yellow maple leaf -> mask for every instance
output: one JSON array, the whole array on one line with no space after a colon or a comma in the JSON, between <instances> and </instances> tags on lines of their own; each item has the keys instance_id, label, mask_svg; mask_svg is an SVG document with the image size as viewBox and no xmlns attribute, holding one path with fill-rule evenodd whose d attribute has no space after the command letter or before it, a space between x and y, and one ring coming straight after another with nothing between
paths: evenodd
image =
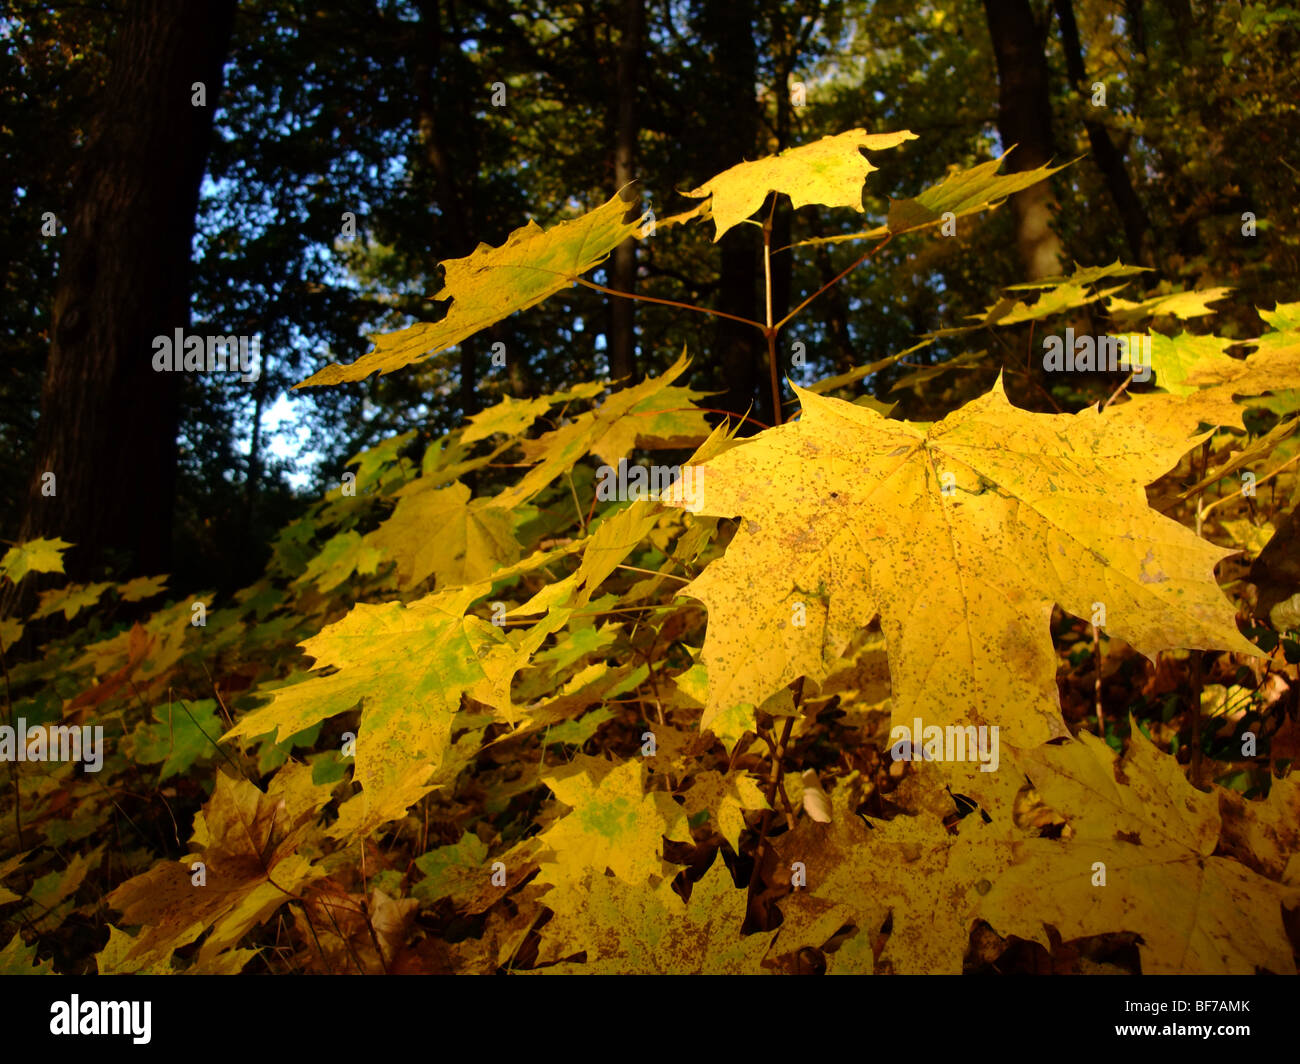
<instances>
[{"instance_id":1,"label":"yellow maple leaf","mask_svg":"<svg viewBox=\"0 0 1300 1064\"><path fill-rule=\"evenodd\" d=\"M762 974L761 961L773 936L760 933L742 937L740 930L746 915L746 890L736 888L722 860L717 858L705 876L693 885L689 901L684 901L671 887L671 881L631 883L589 871L581 890L553 890L541 899L556 915L544 928L544 942L550 956L561 958L585 951L587 962L557 964L540 971L597 974Z\"/></svg>"},{"instance_id":2,"label":"yellow maple leaf","mask_svg":"<svg viewBox=\"0 0 1300 1064\"><path fill-rule=\"evenodd\" d=\"M13 546L0 559L0 575L17 584L28 572L64 572L62 552L73 545L57 538L53 539L40 538Z\"/></svg>"},{"instance_id":3,"label":"yellow maple leaf","mask_svg":"<svg viewBox=\"0 0 1300 1064\"><path fill-rule=\"evenodd\" d=\"M569 767L541 775L542 779L560 801L574 809L540 837L541 842L557 855L557 860L543 862L540 878L567 890L582 879L586 870L601 874L607 867L629 884L639 884L664 870L660 857L663 836L690 839L684 812L665 792L644 793L643 764L637 759L616 766L600 758L579 755Z\"/></svg>"},{"instance_id":4,"label":"yellow maple leaf","mask_svg":"<svg viewBox=\"0 0 1300 1064\"><path fill-rule=\"evenodd\" d=\"M571 284L575 279L604 260L610 251L629 237L640 235L644 216L627 219L635 197L630 185L598 208L544 231L533 221L511 233L503 245L495 248L481 243L469 256L444 261L445 285L434 298L452 301L447 314L435 324L424 323L374 338L376 347L353 363L328 365L294 388L361 380L375 372L386 374L455 345L517 311L532 307Z\"/></svg>"},{"instance_id":5,"label":"yellow maple leaf","mask_svg":"<svg viewBox=\"0 0 1300 1064\"><path fill-rule=\"evenodd\" d=\"M1212 578L1214 565L1229 554L1148 507L1144 488L1192 446L1185 436L1153 432L1137 422L1111 424L1094 408L1072 416L1030 413L1011 406L998 380L993 390L933 426L892 421L862 407L796 389L804 409L799 421L769 430L686 472L664 502L704 514L743 518L725 555L681 592L705 601L709 621L702 658L709 672L709 693L702 728L739 703L757 704L802 674L820 682L834 668L850 638L879 613L888 648L895 724L1002 726L1004 741L1028 748L1066 731L1060 717L1049 619L1054 603L1082 618L1105 606L1105 628L1147 655L1182 646L1259 653L1236 629L1233 609ZM733 721L722 731L731 739L744 722Z\"/></svg>"},{"instance_id":6,"label":"yellow maple leaf","mask_svg":"<svg viewBox=\"0 0 1300 1064\"><path fill-rule=\"evenodd\" d=\"M697 198L712 196L711 213L716 229L714 241L755 212L772 191L788 194L794 208L815 204L836 207L849 207L863 213L862 190L867 175L877 169L862 155L861 150L885 151L917 136L909 131L870 134L861 128L826 136L812 143L787 149L777 155L738 164L715 176L686 195Z\"/></svg>"}]
</instances>

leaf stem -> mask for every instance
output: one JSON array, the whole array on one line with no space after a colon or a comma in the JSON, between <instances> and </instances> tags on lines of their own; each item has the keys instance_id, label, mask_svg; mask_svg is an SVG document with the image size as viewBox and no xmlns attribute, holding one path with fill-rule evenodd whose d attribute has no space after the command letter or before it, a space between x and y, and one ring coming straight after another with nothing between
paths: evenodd
<instances>
[{"instance_id":1,"label":"leaf stem","mask_svg":"<svg viewBox=\"0 0 1300 1064\"><path fill-rule=\"evenodd\" d=\"M837 283L887 244L892 237L892 233L874 247L870 249L833 278L810 295L775 325L778 330L784 326L819 296Z\"/></svg>"},{"instance_id":2,"label":"leaf stem","mask_svg":"<svg viewBox=\"0 0 1300 1064\"><path fill-rule=\"evenodd\" d=\"M763 330L765 325L750 319L711 309L673 300L619 291L582 278L577 278L577 283L606 294L634 300L654 303L736 321Z\"/></svg>"}]
</instances>

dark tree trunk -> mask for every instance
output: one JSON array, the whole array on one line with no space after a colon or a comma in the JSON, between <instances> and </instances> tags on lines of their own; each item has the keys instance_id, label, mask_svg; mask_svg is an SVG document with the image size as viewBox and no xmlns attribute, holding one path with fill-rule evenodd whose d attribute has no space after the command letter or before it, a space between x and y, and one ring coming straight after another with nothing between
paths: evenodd
<instances>
[{"instance_id":1,"label":"dark tree trunk","mask_svg":"<svg viewBox=\"0 0 1300 1064\"><path fill-rule=\"evenodd\" d=\"M616 88L613 125L614 139L613 167L615 191L635 179L634 168L639 127L637 114L638 66L642 44L645 17L644 0L622 0L620 6L620 31L616 64ZM615 379L632 378L636 365L635 303L629 299L610 297L609 353L611 376ZM613 250L610 268L611 288L629 293L635 291L637 275L636 240L630 237Z\"/></svg>"},{"instance_id":2,"label":"dark tree trunk","mask_svg":"<svg viewBox=\"0 0 1300 1064\"><path fill-rule=\"evenodd\" d=\"M1084 124L1097 165L1104 177L1122 222L1130 252L1135 262L1154 265L1150 247L1143 244L1151 226L1146 213L1132 185L1121 154L1112 141L1104 125L1098 122L1085 120ZM1069 80L1077 93L1088 95L1086 70L1072 0L1053 0L1061 30L1062 41Z\"/></svg>"},{"instance_id":3,"label":"dark tree trunk","mask_svg":"<svg viewBox=\"0 0 1300 1064\"><path fill-rule=\"evenodd\" d=\"M783 151L791 146L793 107L790 95L790 77L795 63L797 43L786 31L784 12L779 8L774 12L773 43L775 74L776 126L777 152ZM772 315L774 322L780 322L791 309L793 263L793 250L785 250L773 255L771 263ZM775 204L770 246L775 250L789 247L792 242L792 211L788 196L779 195ZM783 400L792 398L784 379L789 375L799 376L791 364L791 352L784 341L785 329L776 336L777 377ZM771 414L770 399L765 412Z\"/></svg>"},{"instance_id":4,"label":"dark tree trunk","mask_svg":"<svg viewBox=\"0 0 1300 1064\"><path fill-rule=\"evenodd\" d=\"M1052 133L1049 72L1045 52L1046 25L1036 22L1029 0L983 0L998 73L999 89L999 132L1004 148L1017 145L1007 162L1010 170L1017 172L1033 169L1050 162L1055 151ZM1017 232L1017 249L1029 280L1061 274L1064 257L1060 239L1050 226L1055 206L1049 182L1041 182L1011 197Z\"/></svg>"},{"instance_id":5,"label":"dark tree trunk","mask_svg":"<svg viewBox=\"0 0 1300 1064\"><path fill-rule=\"evenodd\" d=\"M153 371L154 339L188 327L191 246L200 187L233 21L235 0L193 0L164 4L146 0L130 0L113 46L109 75L76 176L54 299L52 338L35 447L36 461L21 537L60 536L78 546L66 556L69 574L81 578L113 565L120 575L164 571L170 566L180 385L177 374ZM206 86L206 107L192 105L194 82ZM42 495L45 473L54 473L56 495Z\"/></svg>"},{"instance_id":6,"label":"dark tree trunk","mask_svg":"<svg viewBox=\"0 0 1300 1064\"><path fill-rule=\"evenodd\" d=\"M439 0L420 0L420 33L418 58L414 68L418 114L417 121L425 162L433 176L435 193L441 221L450 240L450 246L431 250L438 261L469 255L478 244L474 234L477 221L476 186L478 169L476 143L469 130L449 130L449 117L441 105L442 93L454 94L461 91L442 68L445 45ZM459 398L463 416L468 417L478 411L479 340L471 337L459 344L460 378ZM459 155L453 159L451 144L456 145ZM468 182L460 180L459 174L469 174Z\"/></svg>"},{"instance_id":7,"label":"dark tree trunk","mask_svg":"<svg viewBox=\"0 0 1300 1064\"><path fill-rule=\"evenodd\" d=\"M715 111L706 116L715 148L713 172L719 172L754 156L758 130L758 109L755 94L757 56L753 33L754 0L739 0L726 6L707 2L700 4L699 34L712 59L712 95L708 98ZM719 397L722 408L738 416L757 410L769 411L765 342L758 329L726 319L718 319L715 337L715 365L720 372L723 394ZM721 241L718 310L751 320L759 320L758 283L762 271L761 248L755 228L747 225L734 228Z\"/></svg>"}]
</instances>

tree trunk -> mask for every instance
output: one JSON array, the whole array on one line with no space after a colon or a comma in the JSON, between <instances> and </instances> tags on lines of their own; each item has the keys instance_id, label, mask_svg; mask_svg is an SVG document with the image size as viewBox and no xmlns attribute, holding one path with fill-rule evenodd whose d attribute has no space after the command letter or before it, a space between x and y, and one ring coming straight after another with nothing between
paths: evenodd
<instances>
[{"instance_id":1,"label":"tree trunk","mask_svg":"<svg viewBox=\"0 0 1300 1064\"><path fill-rule=\"evenodd\" d=\"M620 7L620 33L617 53L613 164L615 190L621 189L635 178L634 167L639 126L637 116L638 66L642 44L645 17L644 0L622 0ZM636 352L635 327L635 303L629 299L610 297L609 355L611 375L614 379L632 378L635 372ZM637 275L636 239L628 238L613 250L610 268L611 288L630 293L635 291Z\"/></svg>"},{"instance_id":2,"label":"tree trunk","mask_svg":"<svg viewBox=\"0 0 1300 1064\"><path fill-rule=\"evenodd\" d=\"M475 188L478 170L476 142L464 129L457 133L447 129L447 115L439 99L438 86L449 92L459 92L440 69L444 48L442 17L438 0L420 0L419 56L414 68L418 114L417 123L425 162L433 176L438 208L451 246L440 250L430 249L438 261L468 255L475 249L476 201ZM459 343L460 381L459 395L462 415L468 417L480 409L478 389L478 340L471 337ZM455 144L462 154L453 162L450 144ZM459 179L458 173L469 174L467 182Z\"/></svg>"},{"instance_id":3,"label":"tree trunk","mask_svg":"<svg viewBox=\"0 0 1300 1064\"><path fill-rule=\"evenodd\" d=\"M1016 145L1008 161L1011 172L1031 170L1050 162L1055 150L1052 136L1049 73L1045 52L1046 26L1036 23L1029 0L983 0L998 72L999 90L999 130L1004 149ZM1055 204L1049 182L1040 182L1012 196L1018 253L1030 281L1062 273L1064 257L1061 241L1051 227Z\"/></svg>"},{"instance_id":4,"label":"tree trunk","mask_svg":"<svg viewBox=\"0 0 1300 1064\"><path fill-rule=\"evenodd\" d=\"M774 14L772 43L774 54L777 153L791 147L793 107L790 95L790 79L796 56L797 44L786 31L783 11L778 9ZM780 322L791 311L793 264L794 254L791 248L773 256L771 264L772 307L773 321ZM773 249L789 248L792 242L792 210L788 195L777 196L773 218L771 245ZM784 341L785 329L776 336L777 377L784 399L793 398L785 382L787 375L798 375L791 364L791 353ZM775 424L774 417L768 423Z\"/></svg>"},{"instance_id":5,"label":"tree trunk","mask_svg":"<svg viewBox=\"0 0 1300 1064\"><path fill-rule=\"evenodd\" d=\"M724 6L706 2L700 4L699 35L712 58L714 92L709 98L714 113L706 115L715 149L713 172L719 172L754 156L758 130L758 110L755 95L757 56L752 26L755 14L753 0L741 0ZM758 329L726 319L718 319L715 336L716 366L721 372L722 408L740 417L756 408L766 412L770 407L765 343ZM737 226L721 240L718 310L751 320L760 320L757 283L761 273L761 247L753 226Z\"/></svg>"},{"instance_id":6,"label":"tree trunk","mask_svg":"<svg viewBox=\"0 0 1300 1064\"><path fill-rule=\"evenodd\" d=\"M78 168L54 298L51 347L42 394L35 467L21 537L60 536L77 545L67 556L68 573L79 579L115 566L117 575L167 570L170 561L180 387L176 373L153 371L154 339L188 327L191 244L199 193L235 10L234 0L194 0L169 4L131 0L113 44L109 76ZM206 106L192 104L195 82L205 85ZM43 494L47 473L54 474L54 494Z\"/></svg>"},{"instance_id":7,"label":"tree trunk","mask_svg":"<svg viewBox=\"0 0 1300 1064\"><path fill-rule=\"evenodd\" d=\"M1150 247L1143 245L1151 227L1144 209L1131 183L1121 154L1113 143L1105 126L1098 122L1085 120L1084 124L1093 152L1093 157L1104 177L1122 222L1130 252L1135 262L1150 266L1154 262ZM1077 94L1087 95L1086 70L1072 0L1054 0L1069 79Z\"/></svg>"}]
</instances>

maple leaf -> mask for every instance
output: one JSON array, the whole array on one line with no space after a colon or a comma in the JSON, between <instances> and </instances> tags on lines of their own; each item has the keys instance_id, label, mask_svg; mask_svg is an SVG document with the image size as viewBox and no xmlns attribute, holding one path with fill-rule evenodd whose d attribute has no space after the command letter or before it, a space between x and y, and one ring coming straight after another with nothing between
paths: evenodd
<instances>
[{"instance_id":1,"label":"maple leaf","mask_svg":"<svg viewBox=\"0 0 1300 1064\"><path fill-rule=\"evenodd\" d=\"M122 600L128 602L142 601L155 596L165 589L169 574L160 574L155 576L145 576L137 577L118 586L118 593Z\"/></svg>"},{"instance_id":2,"label":"maple leaf","mask_svg":"<svg viewBox=\"0 0 1300 1064\"><path fill-rule=\"evenodd\" d=\"M630 883L589 870L580 890L553 890L541 899L556 915L545 925L543 936L552 956L565 957L586 951L586 963L561 963L541 971L598 974L762 974L761 961L774 936L760 933L742 937L740 930L746 914L746 890L736 888L722 860L716 858L707 874L693 886L687 903L671 888L671 881Z\"/></svg>"},{"instance_id":3,"label":"maple leaf","mask_svg":"<svg viewBox=\"0 0 1300 1064\"><path fill-rule=\"evenodd\" d=\"M61 905L73 897L87 876L98 863L104 849L102 845L87 854L75 854L63 870L52 872L35 880L26 896L39 907L40 915L32 924L38 930L49 930L61 923L73 906L69 904L61 910Z\"/></svg>"},{"instance_id":4,"label":"maple leaf","mask_svg":"<svg viewBox=\"0 0 1300 1064\"><path fill-rule=\"evenodd\" d=\"M714 726L721 713L741 703L757 704L802 674L819 681L829 675L851 637L879 613L887 642L895 724L1001 725L1005 741L1028 748L1062 733L1049 619L1054 603L1076 616L1090 617L1098 601L1106 608L1105 628L1146 654L1182 646L1260 653L1237 632L1233 609L1213 580L1213 566L1229 554L1148 507L1143 486L1174 465L1194 441L1152 433L1139 423L1109 424L1095 408L1073 415L1032 414L1011 406L998 379L993 390L933 426L891 421L867 409L799 389L803 415L691 469L662 501L709 515L743 517L725 555L682 591L706 603L709 621L702 658L709 672L709 694L702 726L732 740L745 723L732 717L721 733Z\"/></svg>"},{"instance_id":5,"label":"maple leaf","mask_svg":"<svg viewBox=\"0 0 1300 1064\"><path fill-rule=\"evenodd\" d=\"M638 884L661 872L661 836L691 837L681 808L663 792L644 792L642 763L637 759L616 766L600 758L581 755L560 771L543 773L542 780L562 803L574 808L539 838L558 858L543 863L540 879L567 889L581 880L586 869L601 874L608 867L627 883Z\"/></svg>"},{"instance_id":6,"label":"maple leaf","mask_svg":"<svg viewBox=\"0 0 1300 1064\"><path fill-rule=\"evenodd\" d=\"M317 660L317 668L337 669L276 690L271 703L241 718L222 740L276 732L282 739L362 703L362 721L356 744L356 774L372 813L362 821L373 825L399 816L428 789L422 784L440 764L450 744L453 717L459 711L461 694L486 679L478 651L486 641L495 643L499 632L480 618L465 615L466 608L490 589L482 584L428 596L406 606L397 601L381 605L359 604L342 619L301 644L306 653Z\"/></svg>"},{"instance_id":7,"label":"maple leaf","mask_svg":"<svg viewBox=\"0 0 1300 1064\"><path fill-rule=\"evenodd\" d=\"M41 538L13 546L0 559L0 575L17 584L28 572L64 572L62 552L73 545L57 538L53 539Z\"/></svg>"},{"instance_id":8,"label":"maple leaf","mask_svg":"<svg viewBox=\"0 0 1300 1064\"><path fill-rule=\"evenodd\" d=\"M1047 178L1064 167L1041 166L1033 169L1002 174L997 172L1007 153L1000 157L964 170L958 169L914 198L890 199L887 223L864 232L808 239L797 242L794 246L812 246L896 235L942 224L951 213L953 220L999 206L1009 196Z\"/></svg>"},{"instance_id":9,"label":"maple leaf","mask_svg":"<svg viewBox=\"0 0 1300 1064\"><path fill-rule=\"evenodd\" d=\"M686 810L690 813L708 810L711 820L736 853L740 853L739 834L746 826L744 811L768 809L769 805L757 782L745 775L737 773L728 775L715 771L698 773L686 794Z\"/></svg>"},{"instance_id":10,"label":"maple leaf","mask_svg":"<svg viewBox=\"0 0 1300 1064\"><path fill-rule=\"evenodd\" d=\"M102 950L95 955L98 975L134 974L150 974L165 975L173 973L172 955L174 951L168 950L147 963L137 962L133 964L126 959L137 944L136 938L109 923L109 939Z\"/></svg>"},{"instance_id":11,"label":"maple leaf","mask_svg":"<svg viewBox=\"0 0 1300 1064\"><path fill-rule=\"evenodd\" d=\"M1117 298L1110 299L1107 308L1113 319L1122 327L1148 317L1168 315L1181 319L1188 319L1210 315L1218 312L1207 307L1209 303L1221 300L1230 294L1233 289L1226 287L1218 287L1203 290L1176 292L1159 295L1137 302L1131 302Z\"/></svg>"},{"instance_id":12,"label":"maple leaf","mask_svg":"<svg viewBox=\"0 0 1300 1064\"><path fill-rule=\"evenodd\" d=\"M167 706L155 706L153 712L154 723L140 723L124 744L124 754L142 764L161 764L159 781L186 771L200 758L217 754L216 738L222 731L222 722L217 713L217 703L213 700L200 700L183 704L178 702Z\"/></svg>"},{"instance_id":13,"label":"maple leaf","mask_svg":"<svg viewBox=\"0 0 1300 1064\"><path fill-rule=\"evenodd\" d=\"M470 894L479 887L486 876L488 848L474 833L465 832L458 842L432 850L415 859L415 864L425 877L412 890L413 897L431 904L440 898L450 896L454 898Z\"/></svg>"},{"instance_id":14,"label":"maple leaf","mask_svg":"<svg viewBox=\"0 0 1300 1064\"><path fill-rule=\"evenodd\" d=\"M1195 391L1202 374L1231 373L1242 364L1226 354L1225 349L1237 341L1215 336L1199 336L1182 332L1170 338L1156 332L1148 335L1151 346L1151 363L1158 385L1165 391L1179 395L1188 395Z\"/></svg>"},{"instance_id":15,"label":"maple leaf","mask_svg":"<svg viewBox=\"0 0 1300 1064\"><path fill-rule=\"evenodd\" d=\"M1294 887L1300 887L1300 778L1294 774L1284 779L1272 779L1267 800L1249 801L1234 792L1216 788L1223 825L1220 844L1224 851L1236 857L1261 874Z\"/></svg>"},{"instance_id":16,"label":"maple leaf","mask_svg":"<svg viewBox=\"0 0 1300 1064\"><path fill-rule=\"evenodd\" d=\"M1280 974L1294 974L1294 964L1282 920L1282 906L1300 903L1300 886L1285 886L1264 878L1236 860L1215 856L1222 827L1217 796L1193 789L1174 758L1161 752L1133 726L1131 744L1121 764L1106 743L1086 732L1063 746L1046 745L1027 755L1031 777L1044 802L1066 818L1074 834L1067 840L1040 839L1025 849L1023 864L995 884L989 897L999 899L1002 890L1053 898L1053 913L1038 915L1068 939L1119 930L1138 932L1144 974L1253 974L1258 966ZM1105 866L1106 886L1095 886L1085 870L1096 871L1098 861ZM1065 864L1042 859L1054 849L1072 856ZM1031 929L1021 928L1013 933L1035 938Z\"/></svg>"},{"instance_id":17,"label":"maple leaf","mask_svg":"<svg viewBox=\"0 0 1300 1064\"><path fill-rule=\"evenodd\" d=\"M711 434L702 412L691 406L691 401L704 394L671 385L690 365L684 352L662 375L612 393L597 409L583 412L553 431L521 443L526 460L538 463L513 487L501 493L493 503L508 510L529 499L588 453L596 454L606 465L615 466L636 447L687 447Z\"/></svg>"},{"instance_id":18,"label":"maple leaf","mask_svg":"<svg viewBox=\"0 0 1300 1064\"><path fill-rule=\"evenodd\" d=\"M605 389L601 382L587 382L564 391L553 393L533 399L522 400L507 396L495 405L471 416L461 436L461 442L466 444L487 438L498 433L514 436L519 435L529 429L539 416L556 403L593 398Z\"/></svg>"},{"instance_id":19,"label":"maple leaf","mask_svg":"<svg viewBox=\"0 0 1300 1064\"><path fill-rule=\"evenodd\" d=\"M470 488L458 482L442 488L433 479L422 477L395 492L398 503L392 515L362 540L365 546L397 561L398 588L421 585L430 575L436 575L438 587L464 585L481 579L519 560L520 549L512 531L520 515L485 500L470 500Z\"/></svg>"},{"instance_id":20,"label":"maple leaf","mask_svg":"<svg viewBox=\"0 0 1300 1064\"><path fill-rule=\"evenodd\" d=\"M685 195L695 198L712 196L710 212L716 227L714 241L755 212L772 191L788 194L794 208L815 204L849 207L863 213L862 190L867 175L877 169L861 154L861 150L885 151L917 136L909 131L871 135L861 128L826 137L812 143L787 149L777 155L738 164L719 174Z\"/></svg>"},{"instance_id":21,"label":"maple leaf","mask_svg":"<svg viewBox=\"0 0 1300 1064\"><path fill-rule=\"evenodd\" d=\"M831 823L820 824L806 819L776 842L780 873L788 878L793 864L801 863L809 893L822 903L809 908L799 890L782 908L798 914L779 940L781 951L790 951L805 943L818 946L841 925L853 923L863 944L875 937L892 915L892 929L879 960L898 974L960 974L971 928L982 917L1000 931L1015 903L1011 898L989 901L989 888L1016 860L1017 848L1030 838L1010 825L984 823L979 817L966 817L950 832L935 815L901 816L889 821L866 821L853 814L848 781L842 781L831 796ZM857 952L858 961L871 962L870 952ZM840 971L845 970L850 953L839 959Z\"/></svg>"},{"instance_id":22,"label":"maple leaf","mask_svg":"<svg viewBox=\"0 0 1300 1064\"><path fill-rule=\"evenodd\" d=\"M368 575L376 572L383 557L382 551L364 542L362 536L355 531L347 531L332 537L309 563L304 571L296 580L296 584L314 583L321 592L329 592L347 580L354 572L360 575Z\"/></svg>"},{"instance_id":23,"label":"maple leaf","mask_svg":"<svg viewBox=\"0 0 1300 1064\"><path fill-rule=\"evenodd\" d=\"M295 851L307 835L318 812L331 797L331 788L312 785L310 767L294 763L278 771L265 793L247 781L220 774L210 799L196 816L191 843L199 849L181 861L165 861L118 886L106 900L122 913L125 923L142 927L135 943L119 963L148 967L162 963L173 950L193 941L207 929L212 929L199 951L199 962L207 963L290 900L302 886L325 873ZM204 863L206 883L197 886L191 866L197 861Z\"/></svg>"},{"instance_id":24,"label":"maple leaf","mask_svg":"<svg viewBox=\"0 0 1300 1064\"><path fill-rule=\"evenodd\" d=\"M481 243L469 256L442 261L446 282L434 299L453 301L446 315L437 323L417 325L375 338L375 348L351 364L326 366L294 388L362 380L377 371L383 375L453 346L515 312L531 307L570 285L580 275L602 262L611 251L626 239L640 234L645 215L628 220L629 205L635 203L635 193L629 185L600 207L544 231L533 221L511 233L503 245L496 248Z\"/></svg>"},{"instance_id":25,"label":"maple leaf","mask_svg":"<svg viewBox=\"0 0 1300 1064\"><path fill-rule=\"evenodd\" d=\"M66 620L72 620L81 610L95 605L105 590L114 585L109 582L102 582L87 585L71 584L61 588L52 589L41 594L40 604L31 619L40 619L62 611Z\"/></svg>"}]
</instances>

